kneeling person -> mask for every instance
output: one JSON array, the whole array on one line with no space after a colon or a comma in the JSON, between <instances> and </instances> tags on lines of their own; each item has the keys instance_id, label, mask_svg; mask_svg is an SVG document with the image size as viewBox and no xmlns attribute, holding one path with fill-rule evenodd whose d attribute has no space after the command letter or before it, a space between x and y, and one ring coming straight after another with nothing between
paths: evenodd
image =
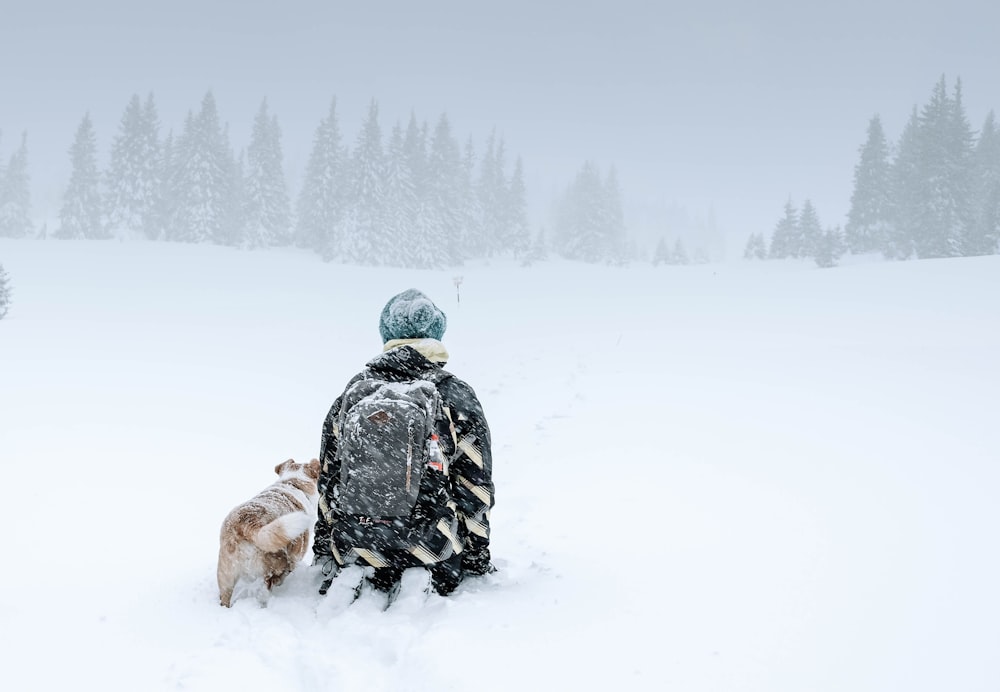
<instances>
[{"instance_id":1,"label":"kneeling person","mask_svg":"<svg viewBox=\"0 0 1000 692\"><path fill-rule=\"evenodd\" d=\"M327 577L320 591L324 592L341 567L354 563L375 568L370 582L379 590L390 591L407 567L424 566L430 571L432 586L441 595L451 594L465 575L491 572L489 514L494 502L490 432L477 395L467 383L443 369L449 355L441 341L447 324L446 315L421 292L411 289L391 298L382 311L379 325L384 350L350 381L330 409L322 428L320 497L313 549L315 562Z\"/></svg>"}]
</instances>

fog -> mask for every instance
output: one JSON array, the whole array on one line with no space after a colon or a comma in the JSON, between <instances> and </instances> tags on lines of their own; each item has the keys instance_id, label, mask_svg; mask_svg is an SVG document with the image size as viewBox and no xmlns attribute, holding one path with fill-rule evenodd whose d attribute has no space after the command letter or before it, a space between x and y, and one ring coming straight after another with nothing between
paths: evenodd
<instances>
[{"instance_id":1,"label":"fog","mask_svg":"<svg viewBox=\"0 0 1000 692\"><path fill-rule=\"evenodd\" d=\"M352 143L370 100L378 100L384 130L413 112L432 123L446 111L459 138L482 142L495 126L511 157L523 156L533 228L546 223L549 206L586 159L618 170L629 229L664 228L680 209L693 219L712 213L720 229L743 239L751 232L771 231L785 201L812 199L824 225L842 224L849 204L853 169L869 117L879 112L890 140L896 140L912 107L924 102L940 75L963 80L966 109L974 129L997 102L995 71L1000 54L994 31L1000 8L987 0L823 3L711 1L677 7L675 3L622 1L541 3L513 0L504 3L436 2L190 2L157 3L105 2L33 2L3 8L0 48L0 158L6 160L22 132L27 130L34 216L53 218L70 172L67 151L83 113L93 116L103 166L124 108L133 93L155 95L163 133L180 131L185 115L212 89L236 150L246 145L253 117L264 96L281 123L286 171L292 194L297 191L315 128L335 95L346 141Z\"/></svg>"}]
</instances>

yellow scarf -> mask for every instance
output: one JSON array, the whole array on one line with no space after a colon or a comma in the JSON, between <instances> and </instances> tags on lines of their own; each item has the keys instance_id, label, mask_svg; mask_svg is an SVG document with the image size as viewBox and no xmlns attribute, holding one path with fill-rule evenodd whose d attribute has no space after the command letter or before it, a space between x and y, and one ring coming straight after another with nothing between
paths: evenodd
<instances>
[{"instance_id":1,"label":"yellow scarf","mask_svg":"<svg viewBox=\"0 0 1000 692\"><path fill-rule=\"evenodd\" d=\"M397 339L386 342L383 348L383 352L402 346L409 346L413 348L430 361L434 363L446 364L449 358L449 355L443 343L438 340L429 338L421 339Z\"/></svg>"}]
</instances>

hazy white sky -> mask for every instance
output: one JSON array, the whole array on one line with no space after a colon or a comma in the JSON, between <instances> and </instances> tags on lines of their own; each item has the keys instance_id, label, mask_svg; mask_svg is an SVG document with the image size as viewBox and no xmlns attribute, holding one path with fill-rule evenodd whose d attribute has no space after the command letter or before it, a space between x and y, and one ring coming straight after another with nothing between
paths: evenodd
<instances>
[{"instance_id":1,"label":"hazy white sky","mask_svg":"<svg viewBox=\"0 0 1000 692\"><path fill-rule=\"evenodd\" d=\"M469 0L352 2L256 1L168 2L40 0L3 8L0 29L0 157L7 158L20 131L27 130L35 207L55 206L69 173L67 151L82 114L92 113L103 158L131 93L155 93L164 129L180 129L185 114L212 88L237 149L246 145L251 120L264 95L283 127L287 175L295 193L315 127L336 95L343 129L351 142L371 98L379 100L384 130L411 112L432 122L445 110L461 139L472 133L480 144L494 125L505 136L509 152L523 155L531 199L538 215L586 159L617 167L634 223L642 209L675 203L701 215L712 205L722 229L739 234L771 229L786 198L814 200L824 225L842 224L849 200L852 172L870 115L880 112L889 136L895 140L913 104L923 104L940 75L963 78L969 119L978 128L990 107L1000 104L996 78L1000 47L995 31L1000 10L993 0L880 0L828 2L723 0L691 2L612 0L474 2Z\"/></svg>"}]
</instances>

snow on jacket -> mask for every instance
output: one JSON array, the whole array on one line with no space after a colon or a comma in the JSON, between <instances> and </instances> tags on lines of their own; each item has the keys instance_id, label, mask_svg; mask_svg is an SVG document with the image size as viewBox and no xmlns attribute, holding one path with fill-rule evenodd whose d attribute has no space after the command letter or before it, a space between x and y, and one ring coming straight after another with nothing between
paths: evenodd
<instances>
[{"instance_id":1,"label":"snow on jacket","mask_svg":"<svg viewBox=\"0 0 1000 692\"><path fill-rule=\"evenodd\" d=\"M494 502L490 432L480 403L473 389L465 381L442 369L449 356L442 343L433 339L408 339L387 342L383 353L366 364L365 370L353 377L332 406L323 425L320 455L322 469L319 484L320 499L313 550L318 559L331 556L342 566L360 558L378 568L380 559L366 554L350 555L350 519L337 508L335 492L339 480L340 464L336 456L340 432L337 427L344 395L354 383L364 378L401 382L432 378L436 383L447 419L439 433L441 449L449 460L448 485L452 502L439 511L455 514L458 536L446 536L438 543L431 537L417 564L447 558L452 549L444 538L459 542L454 551L463 553L463 564L471 565L472 571L481 571L489 564L490 512ZM417 503L418 508L430 505L435 500L425 496L423 487ZM432 525L452 524L435 520Z\"/></svg>"}]
</instances>

